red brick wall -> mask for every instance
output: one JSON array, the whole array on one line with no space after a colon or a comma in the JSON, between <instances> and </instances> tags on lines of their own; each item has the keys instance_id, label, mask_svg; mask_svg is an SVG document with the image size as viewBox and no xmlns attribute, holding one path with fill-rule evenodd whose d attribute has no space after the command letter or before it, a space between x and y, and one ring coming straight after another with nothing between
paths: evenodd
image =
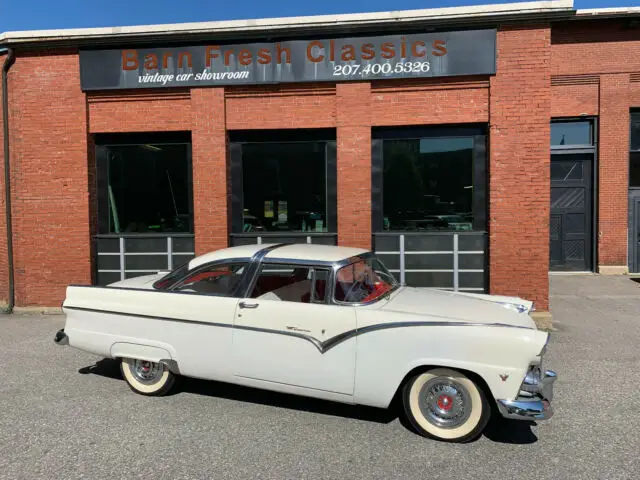
<instances>
[{"instance_id":1,"label":"red brick wall","mask_svg":"<svg viewBox=\"0 0 640 480\"><path fill-rule=\"evenodd\" d=\"M595 80L590 83L569 83L570 80L563 84L552 84L551 113L551 117L567 117L584 115L597 116L599 111L599 77L595 75ZM577 79L573 82L579 82L582 80Z\"/></svg>"},{"instance_id":2,"label":"red brick wall","mask_svg":"<svg viewBox=\"0 0 640 480\"><path fill-rule=\"evenodd\" d=\"M599 266L616 266L627 265L628 260L627 239L628 220L627 216L628 204L629 130L630 126L629 109L629 74L601 75L600 92L600 122L599 187Z\"/></svg>"},{"instance_id":3,"label":"red brick wall","mask_svg":"<svg viewBox=\"0 0 640 480\"><path fill-rule=\"evenodd\" d=\"M18 56L9 73L11 120L10 125L14 238L16 281L16 305L39 305L58 306L64 297L66 286L72 283L88 283L91 279L91 265L89 220L87 142L87 115L85 97L80 88L78 56L74 53L59 53L47 55L46 61L37 56Z\"/></svg>"},{"instance_id":4,"label":"red brick wall","mask_svg":"<svg viewBox=\"0 0 640 480\"><path fill-rule=\"evenodd\" d=\"M575 115L578 110L599 115L599 186L598 266L627 267L628 154L629 108L640 105L640 95L628 79L640 75L640 30L627 28L624 21L614 20L593 21L570 22L553 25L551 69L554 78L563 76L573 78L574 83L590 83L590 85L574 85L560 88L554 85L553 105L552 112L554 116L564 116Z\"/></svg>"},{"instance_id":5,"label":"red brick wall","mask_svg":"<svg viewBox=\"0 0 640 480\"><path fill-rule=\"evenodd\" d=\"M225 88L198 88L191 91L192 113L192 156L195 239L196 255L228 246L229 220L228 207L230 207L227 177L228 170L227 137L225 129Z\"/></svg>"},{"instance_id":6,"label":"red brick wall","mask_svg":"<svg viewBox=\"0 0 640 480\"><path fill-rule=\"evenodd\" d=\"M640 34L638 29L625 28L624 23L618 20L600 20L592 21L569 22L554 24L552 35L551 58L551 75L566 74L574 75L585 74L596 74L616 72L640 72Z\"/></svg>"},{"instance_id":7,"label":"red brick wall","mask_svg":"<svg viewBox=\"0 0 640 480\"><path fill-rule=\"evenodd\" d=\"M338 221L338 242L341 245L371 249L371 144L370 83L366 82L336 84L337 119L337 171Z\"/></svg>"},{"instance_id":8,"label":"red brick wall","mask_svg":"<svg viewBox=\"0 0 640 480\"><path fill-rule=\"evenodd\" d=\"M88 96L89 126L91 133L136 132L165 131L180 131L191 130L191 104L189 91L183 91L159 93L151 91L142 93L136 92L123 92L104 94L92 94Z\"/></svg>"},{"instance_id":9,"label":"red brick wall","mask_svg":"<svg viewBox=\"0 0 640 480\"><path fill-rule=\"evenodd\" d=\"M4 131L2 109L0 104L0 304L8 302L8 262L7 255L5 201L4 174ZM0 55L0 69L2 68L6 55ZM0 102L2 98L2 85L0 81Z\"/></svg>"},{"instance_id":10,"label":"red brick wall","mask_svg":"<svg viewBox=\"0 0 640 480\"><path fill-rule=\"evenodd\" d=\"M488 106L489 80L485 79L471 80L450 79L441 80L436 81L402 82L395 81L377 82L372 83L370 118L373 126L398 125L417 125L488 122Z\"/></svg>"},{"instance_id":11,"label":"red brick wall","mask_svg":"<svg viewBox=\"0 0 640 480\"><path fill-rule=\"evenodd\" d=\"M550 85L550 28L543 26L524 29L503 27L498 31L497 46L497 75L491 79L490 110L489 229L490 291L495 293L520 296L535 301L539 310L548 310L549 219L550 201Z\"/></svg>"},{"instance_id":12,"label":"red brick wall","mask_svg":"<svg viewBox=\"0 0 640 480\"><path fill-rule=\"evenodd\" d=\"M261 129L314 128L326 128L335 126L336 116L335 85L307 85L299 86L294 86L236 87L227 89L226 112L226 122L228 130Z\"/></svg>"},{"instance_id":13,"label":"red brick wall","mask_svg":"<svg viewBox=\"0 0 640 480\"><path fill-rule=\"evenodd\" d=\"M58 305L68 283L90 281L90 190L94 175L90 163L92 145L87 140L87 128L92 132L192 130L194 207L197 253L228 246L229 204L227 141L226 130L336 127L338 144L338 235L340 244L371 247L370 164L371 126L490 122L490 290L494 293L520 295L537 301L539 310L548 307L549 123L551 116L601 115L601 176L611 175L601 186L601 225L604 229L600 249L601 262L626 262L626 180L619 176L626 171L627 153L620 148L627 145L629 103L640 106L640 83L629 83L629 74L640 73L640 40L636 31L624 30L615 22L592 24L571 22L555 26L552 33L547 26L500 28L498 35L498 74L490 79L478 77L385 82L220 88L198 88L187 91L144 91L91 94L87 103L79 87L77 56L73 53L47 53L46 63L38 56L20 57L11 71L12 99L12 129L17 297L18 305ZM0 298L6 283L6 246L3 234L0 238ZM2 208L0 226L4 230L4 212Z\"/></svg>"}]
</instances>

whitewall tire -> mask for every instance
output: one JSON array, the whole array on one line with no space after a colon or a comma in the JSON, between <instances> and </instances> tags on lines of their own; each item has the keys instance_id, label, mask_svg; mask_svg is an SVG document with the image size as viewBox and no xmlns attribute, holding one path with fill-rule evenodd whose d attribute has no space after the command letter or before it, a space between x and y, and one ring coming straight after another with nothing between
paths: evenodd
<instances>
[{"instance_id":1,"label":"whitewall tire","mask_svg":"<svg viewBox=\"0 0 640 480\"><path fill-rule=\"evenodd\" d=\"M167 394L175 383L175 375L162 363L156 363L137 359L121 358L120 368L124 378L132 390L139 394L151 396L159 396Z\"/></svg>"},{"instance_id":2,"label":"whitewall tire","mask_svg":"<svg viewBox=\"0 0 640 480\"><path fill-rule=\"evenodd\" d=\"M417 373L408 379L403 388L403 404L405 415L415 430L421 435L447 442L465 442L472 441L480 435L486 426L490 416L490 407L485 394L480 386L467 376L458 371L446 368L436 368Z\"/></svg>"}]
</instances>

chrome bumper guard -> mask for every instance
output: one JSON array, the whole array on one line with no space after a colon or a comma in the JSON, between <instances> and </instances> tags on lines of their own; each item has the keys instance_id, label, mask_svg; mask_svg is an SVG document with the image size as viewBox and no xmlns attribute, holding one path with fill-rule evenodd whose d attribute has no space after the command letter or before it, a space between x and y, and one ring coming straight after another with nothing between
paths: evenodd
<instances>
[{"instance_id":1,"label":"chrome bumper guard","mask_svg":"<svg viewBox=\"0 0 640 480\"><path fill-rule=\"evenodd\" d=\"M64 329L60 329L56 334L54 338L54 343L58 344L59 345L68 345L69 340L67 335L64 331Z\"/></svg>"},{"instance_id":2,"label":"chrome bumper guard","mask_svg":"<svg viewBox=\"0 0 640 480\"><path fill-rule=\"evenodd\" d=\"M502 416L509 419L526 420L545 420L553 417L553 410L551 404L553 397L553 387L557 377L555 372L551 370L546 370L542 376L534 377L532 382L530 375L528 375L517 398L513 400L497 400L498 408Z\"/></svg>"}]
</instances>

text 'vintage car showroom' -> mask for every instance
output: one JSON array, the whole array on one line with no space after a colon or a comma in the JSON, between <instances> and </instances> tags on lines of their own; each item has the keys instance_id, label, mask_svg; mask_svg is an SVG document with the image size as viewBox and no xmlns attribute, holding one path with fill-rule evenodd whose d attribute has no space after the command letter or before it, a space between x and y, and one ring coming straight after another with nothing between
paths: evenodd
<instances>
[{"instance_id":1,"label":"text 'vintage car showroom'","mask_svg":"<svg viewBox=\"0 0 640 480\"><path fill-rule=\"evenodd\" d=\"M575 10L572 0L559 0L413 11L112 28L11 32L0 34L2 73L2 207L0 217L0 299L11 307L59 307L68 284L101 285L177 267L199 254L229 246L283 242L341 245L373 250L399 281L414 286L519 296L535 302L538 312L548 311L549 271L621 274L640 271L640 8Z\"/></svg>"}]
</instances>

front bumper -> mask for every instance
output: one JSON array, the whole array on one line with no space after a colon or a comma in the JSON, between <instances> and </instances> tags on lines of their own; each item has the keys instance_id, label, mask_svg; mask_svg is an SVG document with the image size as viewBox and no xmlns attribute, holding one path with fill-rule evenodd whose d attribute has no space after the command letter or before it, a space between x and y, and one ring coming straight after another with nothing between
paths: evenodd
<instances>
[{"instance_id":1,"label":"front bumper","mask_svg":"<svg viewBox=\"0 0 640 480\"><path fill-rule=\"evenodd\" d=\"M58 344L59 345L68 345L69 340L67 335L64 331L64 329L61 329L56 332L56 334L54 338L54 343Z\"/></svg>"},{"instance_id":2,"label":"front bumper","mask_svg":"<svg viewBox=\"0 0 640 480\"><path fill-rule=\"evenodd\" d=\"M500 412L503 417L511 419L524 420L545 420L553 417L553 410L551 403L553 396L553 389L557 376L555 372L551 370L546 370L539 380L534 383L527 383L527 390L521 390L517 398L513 400L498 400L497 405Z\"/></svg>"}]
</instances>

